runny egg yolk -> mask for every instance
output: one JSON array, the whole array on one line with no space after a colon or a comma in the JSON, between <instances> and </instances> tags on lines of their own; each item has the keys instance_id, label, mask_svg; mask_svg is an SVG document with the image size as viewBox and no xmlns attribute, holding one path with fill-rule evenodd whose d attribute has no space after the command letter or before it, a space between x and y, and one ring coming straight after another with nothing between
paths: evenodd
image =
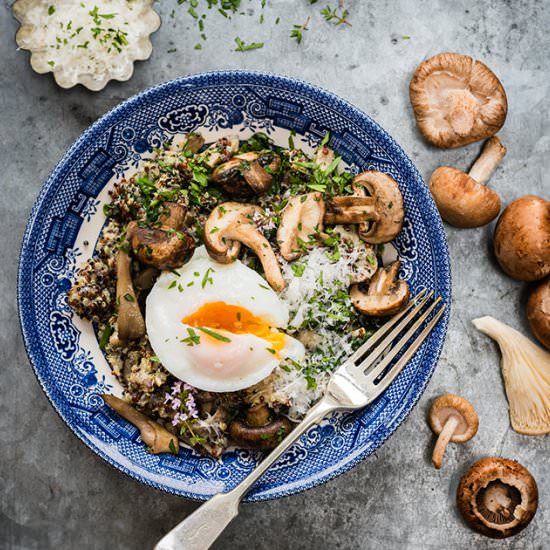
<instances>
[{"instance_id":1,"label":"runny egg yolk","mask_svg":"<svg viewBox=\"0 0 550 550\"><path fill-rule=\"evenodd\" d=\"M271 345L269 349L278 354L283 348L285 344L285 334L273 329L266 320L256 316L246 309L239 306L231 305L221 301L205 304L193 313L182 319L182 323L194 327L205 327L209 329L216 330L216 329L235 334L252 334L269 342ZM209 336L213 343L221 343L221 342Z\"/></svg>"}]
</instances>

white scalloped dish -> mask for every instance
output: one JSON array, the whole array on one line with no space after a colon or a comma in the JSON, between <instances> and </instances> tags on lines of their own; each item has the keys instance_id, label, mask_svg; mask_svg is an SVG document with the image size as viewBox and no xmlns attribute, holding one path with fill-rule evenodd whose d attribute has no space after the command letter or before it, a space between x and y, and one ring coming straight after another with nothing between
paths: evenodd
<instances>
[{"instance_id":1,"label":"white scalloped dish","mask_svg":"<svg viewBox=\"0 0 550 550\"><path fill-rule=\"evenodd\" d=\"M160 27L160 17L152 8L153 0L95 0L91 2L76 0L16 0L13 6L14 17L22 24L15 37L18 46L31 52L30 65L39 74L52 72L58 85L65 89L80 84L93 91L100 91L111 80L126 81L133 75L134 61L148 59L152 51L150 35Z\"/></svg>"}]
</instances>

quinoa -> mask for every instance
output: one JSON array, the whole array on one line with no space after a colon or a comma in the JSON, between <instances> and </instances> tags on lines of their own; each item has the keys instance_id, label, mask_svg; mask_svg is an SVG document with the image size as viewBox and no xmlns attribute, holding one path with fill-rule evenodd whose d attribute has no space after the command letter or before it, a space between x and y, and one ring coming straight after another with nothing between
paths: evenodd
<instances>
[{"instance_id":1,"label":"quinoa","mask_svg":"<svg viewBox=\"0 0 550 550\"><path fill-rule=\"evenodd\" d=\"M137 409L159 422L182 441L203 453L217 457L232 443L229 430L232 421L251 407L266 405L273 414L285 414L294 419L301 418L313 401L321 396L330 372L340 359L333 349L349 351L361 344L370 334L351 305L344 283L337 279L352 276L357 255L350 255L350 245L330 228L314 254L305 256L295 263L285 262L278 252L276 233L282 211L291 196L322 189L325 196L351 193L351 174L334 172L329 176L323 174L312 160L291 144L288 149L273 147L268 137L257 133L241 145L236 138L223 138L201 152L185 149L190 140L169 142L155 152L133 176L117 181L109 192L110 202L103 207L107 220L92 257L81 267L69 292L69 303L77 315L93 323L103 352L115 376L123 387L125 399ZM242 152L257 151L277 152L281 159L281 165L267 194L250 199L263 208L263 213L252 220L270 242L277 255L287 281L297 277L311 277L311 270L320 265L333 274L329 287L321 281L308 280L308 293L296 284L285 293L295 309L291 312L296 322L287 330L303 342L312 356L302 366L286 360L267 378L254 386L237 392L215 393L194 388L177 379L164 368L154 353L146 334L137 340L122 341L117 332L118 306L116 298L116 255L121 248L131 254L126 228L131 221L142 227L160 228L165 202L175 203L186 210L186 230L197 243L201 243L204 223L212 210L227 199L212 182L212 174L217 165L230 159L238 150ZM137 300L143 314L147 294L159 272L137 261L135 253L130 269ZM261 273L261 266L256 256L245 250L241 258L245 264ZM376 267L376 250L364 243L360 253ZM196 142L201 137L193 134Z\"/></svg>"}]
</instances>

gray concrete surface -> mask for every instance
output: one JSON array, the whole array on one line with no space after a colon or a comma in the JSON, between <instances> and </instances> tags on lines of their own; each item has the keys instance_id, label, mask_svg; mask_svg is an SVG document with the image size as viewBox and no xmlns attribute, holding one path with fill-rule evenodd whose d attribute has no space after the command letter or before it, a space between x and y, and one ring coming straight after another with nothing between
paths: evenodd
<instances>
[{"instance_id":1,"label":"gray concrete surface","mask_svg":"<svg viewBox=\"0 0 550 550\"><path fill-rule=\"evenodd\" d=\"M83 129L117 103L149 86L183 74L225 68L269 70L305 79L335 92L368 112L401 143L426 179L440 163L466 168L476 155L480 145L442 152L424 144L415 128L407 94L408 81L415 66L428 55L447 50L467 53L484 60L500 77L508 92L510 112L501 136L509 153L492 182L506 203L521 194L534 193L549 196L550 150L550 1L436 1L347 0L353 28L331 28L318 14L325 1L312 6L305 0L268 0L263 27L258 25L259 1L242 3L252 15L228 21L214 16L207 18L207 41L201 51L192 50L199 37L193 21L174 0L157 3L164 26L155 34L152 60L137 65L134 77L128 83L113 83L100 93L59 89L50 77L32 73L26 52L16 51L13 40L17 25L10 15L10 1L2 2L0 21L0 235L0 292L4 300L0 313L0 547L15 549L146 549L198 505L139 485L108 466L77 441L50 407L30 369L19 332L15 293L19 246L32 203L48 173ZM470 319L488 313L525 330L524 311L525 287L501 274L490 254L491 228L461 231L447 227L454 275L453 316L441 361L419 405L390 441L374 455L348 473L306 493L276 501L246 506L215 547L219 549L414 548L550 548L550 438L521 436L510 429L496 346L473 329ZM460 475L472 462L486 454L515 458L529 467L539 483L541 497L538 515L527 531L504 542L490 541L467 530L457 513L453 498ZM480 415L479 435L467 445L451 447L442 471L431 468L428 455L434 440L424 420L431 398L443 392L458 392L472 401ZM232 52L232 40L237 35L247 41L266 40L264 49L243 53ZM301 46L287 38L292 24L303 22L311 13L312 21Z\"/></svg>"}]
</instances>

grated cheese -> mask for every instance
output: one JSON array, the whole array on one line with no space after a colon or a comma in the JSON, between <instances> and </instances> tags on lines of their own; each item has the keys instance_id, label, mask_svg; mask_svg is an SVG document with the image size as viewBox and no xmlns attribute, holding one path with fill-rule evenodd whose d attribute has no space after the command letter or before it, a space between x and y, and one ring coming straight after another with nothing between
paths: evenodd
<instances>
[{"instance_id":1,"label":"grated cheese","mask_svg":"<svg viewBox=\"0 0 550 550\"><path fill-rule=\"evenodd\" d=\"M23 47L29 47L34 52L39 52L40 66L47 64L50 70L63 73L64 81L73 85L77 83L82 75L87 75L96 81L101 82L107 77L118 79L126 78L136 57L136 53L143 45L143 37L151 33L151 19L143 16L146 3L139 1L115 0L96 0L92 2L75 0L42 0L31 4L25 14L25 24L33 30L24 40Z\"/></svg>"}]
</instances>

